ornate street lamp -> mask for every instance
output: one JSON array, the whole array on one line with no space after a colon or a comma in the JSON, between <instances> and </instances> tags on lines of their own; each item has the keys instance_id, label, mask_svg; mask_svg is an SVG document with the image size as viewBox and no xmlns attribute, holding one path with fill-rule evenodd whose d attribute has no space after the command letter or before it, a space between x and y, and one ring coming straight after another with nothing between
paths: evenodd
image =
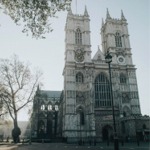
<instances>
[{"instance_id":1,"label":"ornate street lamp","mask_svg":"<svg viewBox=\"0 0 150 150\"><path fill-rule=\"evenodd\" d=\"M112 106L113 120L114 134L114 150L119 150L119 146L117 134L116 127L115 116L114 112L114 108L113 93L112 88L111 73L111 68L110 64L112 61L112 55L111 57L110 53L107 53L105 57L105 62L108 63L109 71L110 85L111 98Z\"/></svg>"}]
</instances>

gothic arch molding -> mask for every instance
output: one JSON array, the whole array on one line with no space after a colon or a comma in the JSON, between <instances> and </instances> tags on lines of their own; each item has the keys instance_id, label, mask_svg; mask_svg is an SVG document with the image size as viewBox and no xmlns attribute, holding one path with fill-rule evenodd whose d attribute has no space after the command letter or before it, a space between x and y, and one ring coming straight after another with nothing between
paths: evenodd
<instances>
[{"instance_id":1,"label":"gothic arch molding","mask_svg":"<svg viewBox=\"0 0 150 150\"><path fill-rule=\"evenodd\" d=\"M123 116L125 117L130 116L131 112L130 108L128 106L124 106L123 109Z\"/></svg>"},{"instance_id":2,"label":"gothic arch molding","mask_svg":"<svg viewBox=\"0 0 150 150\"><path fill-rule=\"evenodd\" d=\"M113 127L112 126L107 124L108 125L103 126L102 129L102 137L103 141L105 141L112 140L113 136Z\"/></svg>"},{"instance_id":3,"label":"gothic arch molding","mask_svg":"<svg viewBox=\"0 0 150 150\"><path fill-rule=\"evenodd\" d=\"M104 74L108 79L109 81L109 74L107 72L103 71L99 71L95 73L94 78L94 84L96 79L100 74Z\"/></svg>"},{"instance_id":4,"label":"gothic arch molding","mask_svg":"<svg viewBox=\"0 0 150 150\"><path fill-rule=\"evenodd\" d=\"M83 83L84 81L84 76L82 72L80 71L79 70L76 74L76 82L79 83Z\"/></svg>"},{"instance_id":5,"label":"gothic arch molding","mask_svg":"<svg viewBox=\"0 0 150 150\"><path fill-rule=\"evenodd\" d=\"M96 108L103 107L111 107L111 92L110 87L109 80L105 73L101 72L95 79L94 85L95 91L94 89L95 95L94 94L95 100L95 106Z\"/></svg>"},{"instance_id":6,"label":"gothic arch molding","mask_svg":"<svg viewBox=\"0 0 150 150\"><path fill-rule=\"evenodd\" d=\"M120 83L126 84L127 82L127 75L125 73L121 72L119 76L120 79Z\"/></svg>"},{"instance_id":7,"label":"gothic arch molding","mask_svg":"<svg viewBox=\"0 0 150 150\"><path fill-rule=\"evenodd\" d=\"M85 113L84 108L81 104L80 106L78 106L76 110L77 112L78 121L79 125L84 125L85 123Z\"/></svg>"}]
</instances>

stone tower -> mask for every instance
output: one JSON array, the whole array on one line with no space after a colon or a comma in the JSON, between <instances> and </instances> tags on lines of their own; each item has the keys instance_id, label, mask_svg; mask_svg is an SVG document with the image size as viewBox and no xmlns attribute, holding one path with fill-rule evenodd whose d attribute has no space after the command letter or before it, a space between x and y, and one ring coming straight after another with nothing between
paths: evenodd
<instances>
[{"instance_id":1,"label":"stone tower","mask_svg":"<svg viewBox=\"0 0 150 150\"><path fill-rule=\"evenodd\" d=\"M67 137L68 141L76 141L81 138L92 137L96 136L95 135L95 131L94 110L94 103L92 97L92 81L87 73L88 69L88 67L92 65L91 54L90 31L90 21L88 13L86 7L83 15L81 15L73 14L71 10L69 11L68 12L65 29L66 36L65 41L65 65L63 73L64 79L64 86L63 109L63 137Z\"/></svg>"},{"instance_id":2,"label":"stone tower","mask_svg":"<svg viewBox=\"0 0 150 150\"><path fill-rule=\"evenodd\" d=\"M109 13L108 8L107 11L105 23L102 21L101 35L102 39L102 50L104 55L108 52L112 55L113 59L112 64L112 78L114 95L115 103L118 107L119 105L120 114L127 116L134 114L141 114L140 106L139 101L138 90L136 76L136 69L132 61L132 54L130 44L128 29L128 24L126 19L124 16L123 11L121 11L121 19L112 19Z\"/></svg>"},{"instance_id":3,"label":"stone tower","mask_svg":"<svg viewBox=\"0 0 150 150\"><path fill-rule=\"evenodd\" d=\"M102 44L102 52L99 47L96 53L92 59L91 56L90 29L90 21L88 13L86 7L83 15L74 15L71 10L68 12L65 30L66 34L65 45L66 43L65 54L65 65L63 73L64 77L64 85L63 108L63 137L67 137L69 141L76 140L80 138L96 137L102 137L103 140L107 140L108 138L113 137L113 125L112 106L108 65L105 61L105 57L108 52L112 55L111 71L112 77L112 85L114 104L115 117L116 121L117 131L119 135L124 134L121 126L125 126L124 121L121 123L120 119L132 118L133 115L141 115L136 75L136 70L135 66L132 61L132 53L130 45L129 35L128 30L128 24L126 18L121 10L121 19L112 19L107 9L106 18L105 22L102 20L101 34ZM131 132L134 129L129 129L129 127L127 127L127 133ZM126 126L130 126L129 124Z\"/></svg>"}]
</instances>

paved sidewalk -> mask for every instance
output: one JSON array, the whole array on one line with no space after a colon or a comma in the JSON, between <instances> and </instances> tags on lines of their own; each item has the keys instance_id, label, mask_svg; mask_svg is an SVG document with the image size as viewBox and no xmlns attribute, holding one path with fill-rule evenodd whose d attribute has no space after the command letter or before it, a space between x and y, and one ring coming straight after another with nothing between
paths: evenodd
<instances>
[{"instance_id":1,"label":"paved sidewalk","mask_svg":"<svg viewBox=\"0 0 150 150\"><path fill-rule=\"evenodd\" d=\"M0 142L0 150L114 150L113 142L112 144L111 142L109 146L105 143L100 143L95 146L83 145L85 146L80 146L76 144L57 143L33 143L30 145L29 143L21 144L23 143L15 144L10 143L8 144L5 143L1 144ZM146 142L148 143L140 143L139 147L137 144L138 143L125 143L123 147L120 143L119 150L150 150L150 143Z\"/></svg>"},{"instance_id":2,"label":"paved sidewalk","mask_svg":"<svg viewBox=\"0 0 150 150\"><path fill-rule=\"evenodd\" d=\"M9 144L7 145L0 145L0 150L17 150L18 149L18 145L14 144Z\"/></svg>"},{"instance_id":3,"label":"paved sidewalk","mask_svg":"<svg viewBox=\"0 0 150 150\"><path fill-rule=\"evenodd\" d=\"M71 144L59 143L32 143L31 145L27 144L22 145L18 146L18 149L16 150L89 150L87 149L92 150L114 150L113 144L111 144L108 146L107 147L106 143L101 143L95 146L91 146L87 145L81 146ZM126 144L123 146L120 145L120 146L119 150L150 150L150 146L149 143L141 143L140 146L137 146L136 143L128 143L130 144Z\"/></svg>"}]
</instances>

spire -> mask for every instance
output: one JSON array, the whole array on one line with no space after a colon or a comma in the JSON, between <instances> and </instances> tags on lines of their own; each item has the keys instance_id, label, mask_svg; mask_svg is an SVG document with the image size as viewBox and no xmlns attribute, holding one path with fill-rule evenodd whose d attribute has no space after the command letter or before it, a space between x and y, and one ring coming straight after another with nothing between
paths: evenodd
<instances>
[{"instance_id":1,"label":"spire","mask_svg":"<svg viewBox=\"0 0 150 150\"><path fill-rule=\"evenodd\" d=\"M108 9L107 7L107 10L106 19L111 19Z\"/></svg>"},{"instance_id":2,"label":"spire","mask_svg":"<svg viewBox=\"0 0 150 150\"><path fill-rule=\"evenodd\" d=\"M90 16L88 14L86 4L85 7L84 16Z\"/></svg>"},{"instance_id":3,"label":"spire","mask_svg":"<svg viewBox=\"0 0 150 150\"><path fill-rule=\"evenodd\" d=\"M68 11L68 15L72 15L72 11L70 6L70 9Z\"/></svg>"},{"instance_id":4,"label":"spire","mask_svg":"<svg viewBox=\"0 0 150 150\"><path fill-rule=\"evenodd\" d=\"M40 92L40 90L39 83L37 86L36 95Z\"/></svg>"},{"instance_id":5,"label":"spire","mask_svg":"<svg viewBox=\"0 0 150 150\"><path fill-rule=\"evenodd\" d=\"M124 21L126 21L126 17L125 19L122 9L121 12L121 19Z\"/></svg>"}]
</instances>

